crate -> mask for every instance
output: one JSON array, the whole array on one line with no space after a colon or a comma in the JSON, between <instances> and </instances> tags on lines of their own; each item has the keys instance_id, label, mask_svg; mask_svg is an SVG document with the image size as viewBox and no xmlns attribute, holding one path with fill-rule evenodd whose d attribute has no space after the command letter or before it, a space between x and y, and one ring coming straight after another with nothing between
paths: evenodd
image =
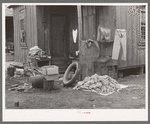
<instances>
[{"instance_id":1,"label":"crate","mask_svg":"<svg viewBox=\"0 0 150 124\"><path fill-rule=\"evenodd\" d=\"M48 66L44 66L42 67L42 71L43 75L49 76L50 75L59 74L58 67L54 65L50 65Z\"/></svg>"},{"instance_id":2,"label":"crate","mask_svg":"<svg viewBox=\"0 0 150 124\"><path fill-rule=\"evenodd\" d=\"M117 65L110 63L111 64L105 63L104 64L98 61L94 61L96 62L93 62L93 74L97 73L99 75L107 75L115 79L117 79Z\"/></svg>"}]
</instances>

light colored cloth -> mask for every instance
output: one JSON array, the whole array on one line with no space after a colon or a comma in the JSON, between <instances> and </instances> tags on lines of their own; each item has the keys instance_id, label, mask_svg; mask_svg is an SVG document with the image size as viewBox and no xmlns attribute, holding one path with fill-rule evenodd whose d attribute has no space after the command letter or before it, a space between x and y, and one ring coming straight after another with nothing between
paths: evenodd
<instances>
[{"instance_id":1,"label":"light colored cloth","mask_svg":"<svg viewBox=\"0 0 150 124\"><path fill-rule=\"evenodd\" d=\"M109 76L107 75L103 75L103 76L95 74L90 77L84 77L86 78L82 81L79 81L75 87L72 89L77 90L82 90L86 91L93 92L97 93L101 95L105 95L105 96L109 95L113 93L119 88L120 88L120 87L117 81Z\"/></svg>"},{"instance_id":2,"label":"light colored cloth","mask_svg":"<svg viewBox=\"0 0 150 124\"><path fill-rule=\"evenodd\" d=\"M110 42L111 33L111 29L106 28L99 26L98 25L98 29L97 34L98 32L97 37L97 41L102 42Z\"/></svg>"},{"instance_id":3,"label":"light colored cloth","mask_svg":"<svg viewBox=\"0 0 150 124\"><path fill-rule=\"evenodd\" d=\"M73 40L75 44L77 41L77 28L76 30L72 30Z\"/></svg>"},{"instance_id":4,"label":"light colored cloth","mask_svg":"<svg viewBox=\"0 0 150 124\"><path fill-rule=\"evenodd\" d=\"M114 42L113 46L112 55L112 59L117 60L118 60L120 49L122 45L123 52L122 55L122 58L121 59L125 61L126 61L126 45L127 41L126 34L126 30L124 29L116 29L115 34Z\"/></svg>"}]
</instances>

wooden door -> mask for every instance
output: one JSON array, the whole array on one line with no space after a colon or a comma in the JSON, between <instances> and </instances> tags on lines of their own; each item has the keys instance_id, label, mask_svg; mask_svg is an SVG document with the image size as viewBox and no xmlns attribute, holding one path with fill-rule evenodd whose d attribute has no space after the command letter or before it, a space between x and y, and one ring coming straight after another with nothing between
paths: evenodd
<instances>
[{"instance_id":1,"label":"wooden door","mask_svg":"<svg viewBox=\"0 0 150 124\"><path fill-rule=\"evenodd\" d=\"M64 57L64 53L65 55L64 50L65 52L64 48L65 32L65 16L63 15L52 15L51 18L52 19L51 22L51 29L52 27L51 31L52 35L51 33L52 39L51 38L52 42L52 49L51 47L52 51L52 58L55 58Z\"/></svg>"},{"instance_id":2,"label":"wooden door","mask_svg":"<svg viewBox=\"0 0 150 124\"><path fill-rule=\"evenodd\" d=\"M68 42L67 41L67 35L66 31L67 29L65 15L61 14L52 14L51 17L51 57L52 55L51 64L54 65L55 65L59 67L59 73L64 73L66 69L68 66L67 52L68 47L66 47Z\"/></svg>"}]
</instances>

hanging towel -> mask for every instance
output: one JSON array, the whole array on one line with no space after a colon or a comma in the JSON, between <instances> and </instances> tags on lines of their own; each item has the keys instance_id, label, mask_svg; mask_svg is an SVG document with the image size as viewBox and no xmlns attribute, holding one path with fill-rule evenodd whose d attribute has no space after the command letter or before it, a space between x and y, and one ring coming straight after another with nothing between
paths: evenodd
<instances>
[{"instance_id":1,"label":"hanging towel","mask_svg":"<svg viewBox=\"0 0 150 124\"><path fill-rule=\"evenodd\" d=\"M123 50L122 57L121 59L125 61L126 61L126 44L127 40L126 35L126 30L124 29L116 29L115 34L114 42L113 46L112 55L112 59L117 60L118 60L120 49L122 45L122 52Z\"/></svg>"},{"instance_id":2,"label":"hanging towel","mask_svg":"<svg viewBox=\"0 0 150 124\"><path fill-rule=\"evenodd\" d=\"M106 28L99 26L98 25L98 29L97 34L98 32L97 37L97 41L102 42L110 42L111 33L111 29Z\"/></svg>"},{"instance_id":3,"label":"hanging towel","mask_svg":"<svg viewBox=\"0 0 150 124\"><path fill-rule=\"evenodd\" d=\"M77 41L77 28L76 30L72 30L73 40L75 44Z\"/></svg>"}]
</instances>

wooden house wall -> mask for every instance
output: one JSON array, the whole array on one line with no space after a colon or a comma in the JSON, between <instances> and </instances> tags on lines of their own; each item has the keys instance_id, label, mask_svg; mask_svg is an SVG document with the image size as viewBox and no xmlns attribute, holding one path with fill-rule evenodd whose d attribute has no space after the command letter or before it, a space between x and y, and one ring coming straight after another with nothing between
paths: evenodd
<instances>
[{"instance_id":1,"label":"wooden house wall","mask_svg":"<svg viewBox=\"0 0 150 124\"><path fill-rule=\"evenodd\" d=\"M14 39L14 35L13 24L13 16L9 16L5 18L6 20L6 25L5 23L6 27L5 25L6 29L6 41L9 41L13 42L14 41L13 37Z\"/></svg>"},{"instance_id":2,"label":"wooden house wall","mask_svg":"<svg viewBox=\"0 0 150 124\"><path fill-rule=\"evenodd\" d=\"M87 40L89 39L96 40L96 14L95 7L93 6L82 6L81 11L82 9L82 32L80 44L80 63L82 70L82 78L84 78L84 77L92 75L92 65L93 61L94 61L98 58L99 54L99 51L95 44L93 43L90 48L87 46L86 41Z\"/></svg>"},{"instance_id":3,"label":"wooden house wall","mask_svg":"<svg viewBox=\"0 0 150 124\"><path fill-rule=\"evenodd\" d=\"M68 38L69 42L70 49L69 52L70 50L70 55L74 57L76 56L75 53L78 49L79 51L79 48L78 43L79 45L78 38L79 38L78 33L79 32L78 27L78 19L77 12L77 8L78 7L75 6L71 7L69 11L69 15L68 20L69 20L68 27L68 34L69 40ZM72 31L75 30L77 29L77 41L78 42L74 43L73 38Z\"/></svg>"},{"instance_id":4,"label":"wooden house wall","mask_svg":"<svg viewBox=\"0 0 150 124\"><path fill-rule=\"evenodd\" d=\"M15 61L21 62L25 62L27 61L27 57L29 49L34 46L37 45L37 31L36 14L36 7L34 6L26 6L25 12L26 14L25 19L25 23L26 39L27 47L25 48L21 48L20 43L20 26L19 11L21 7L22 6L17 6L13 8L14 12L14 46L15 54L14 52L15 59L14 57Z\"/></svg>"},{"instance_id":5,"label":"wooden house wall","mask_svg":"<svg viewBox=\"0 0 150 124\"><path fill-rule=\"evenodd\" d=\"M96 9L97 14L96 15L97 19L96 30L98 27L99 26L106 28L111 29L111 36L110 40L114 41L114 37L116 28L116 7L114 6L97 6ZM110 43L106 44L99 43L101 44L99 44L100 48L100 56L112 56L112 54L113 42Z\"/></svg>"},{"instance_id":6,"label":"wooden house wall","mask_svg":"<svg viewBox=\"0 0 150 124\"><path fill-rule=\"evenodd\" d=\"M99 56L107 55L112 56L113 42L107 45L99 44L100 48L100 50L99 51L95 45L93 43L89 49L84 41L90 39L96 40L97 36L97 28L99 25L106 28L110 28L111 30L111 40L114 40L115 32L116 29L126 29L127 31L127 61L125 62L121 60L122 48L119 55L118 64L118 69L128 68L130 67L137 66L141 65L145 63L145 48L141 46L137 45L140 40L140 15L133 16L129 16L128 13L128 6L95 6L97 7L91 6L82 6L82 32L80 58L80 62L82 70L82 79L83 77L92 75L92 71L93 67L92 66L93 61L98 60Z\"/></svg>"},{"instance_id":7,"label":"wooden house wall","mask_svg":"<svg viewBox=\"0 0 150 124\"><path fill-rule=\"evenodd\" d=\"M117 20L116 24L116 28L121 29L126 29L127 33L127 61L122 61L121 58L122 50L120 53L118 64L118 68L126 68L134 66L137 66L145 64L145 46L143 47L139 46L138 44L140 40L140 17L139 8L136 8L135 6L135 13L131 13L131 11L129 11L132 6L116 6L116 20ZM134 9L134 6L133 7Z\"/></svg>"},{"instance_id":8,"label":"wooden house wall","mask_svg":"<svg viewBox=\"0 0 150 124\"><path fill-rule=\"evenodd\" d=\"M49 24L45 22L47 21L44 20L46 20L44 16L44 7L42 6L37 6L37 10L36 8L37 14L37 29L38 43L38 47L42 49L42 50L47 52L46 49L46 47L48 47L48 45L46 45L46 43L44 39L45 39L45 35L44 37L45 33L45 27Z\"/></svg>"},{"instance_id":9,"label":"wooden house wall","mask_svg":"<svg viewBox=\"0 0 150 124\"><path fill-rule=\"evenodd\" d=\"M66 16L67 20L67 24L65 28L67 28L68 35L66 40L70 41L68 42L69 43L65 46L69 48L67 52L68 56L70 54L74 56L75 56L75 51L79 50L78 49L78 42L76 43L73 42L72 30L78 29L77 16L77 8L75 6L69 7L66 6L67 7L63 8L64 6L60 7L54 6L37 6L37 25L38 41L38 45L42 50L47 51L45 52L49 54L47 55L51 55L51 47L55 47L56 46L52 46L51 41L51 14L59 14L64 13Z\"/></svg>"}]
</instances>

